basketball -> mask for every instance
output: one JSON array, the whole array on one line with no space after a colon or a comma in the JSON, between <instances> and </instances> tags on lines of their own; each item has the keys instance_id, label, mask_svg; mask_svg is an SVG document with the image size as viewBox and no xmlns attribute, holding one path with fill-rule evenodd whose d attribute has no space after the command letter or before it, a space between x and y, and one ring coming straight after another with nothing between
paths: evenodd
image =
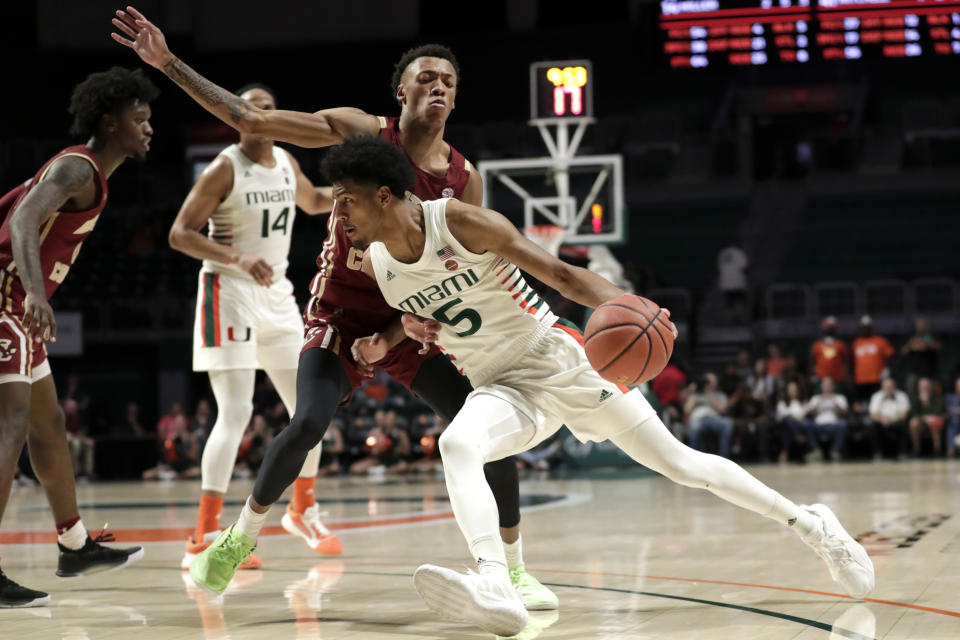
<instances>
[{"instance_id":1,"label":"basketball","mask_svg":"<svg viewBox=\"0 0 960 640\"><path fill-rule=\"evenodd\" d=\"M614 383L631 386L650 380L660 373L669 362L673 349L674 339L668 317L655 302L640 296L625 294L599 306L591 316L586 326L584 346L589 362L603 378Z\"/></svg>"}]
</instances>

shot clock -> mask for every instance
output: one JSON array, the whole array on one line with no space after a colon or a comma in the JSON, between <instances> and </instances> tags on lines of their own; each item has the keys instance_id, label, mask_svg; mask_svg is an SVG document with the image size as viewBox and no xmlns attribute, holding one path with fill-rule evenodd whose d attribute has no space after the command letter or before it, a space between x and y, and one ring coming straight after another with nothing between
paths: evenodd
<instances>
[{"instance_id":1,"label":"shot clock","mask_svg":"<svg viewBox=\"0 0 960 640\"><path fill-rule=\"evenodd\" d=\"M538 61L530 65L531 120L551 120L593 117L593 77L592 65L589 60Z\"/></svg>"}]
</instances>

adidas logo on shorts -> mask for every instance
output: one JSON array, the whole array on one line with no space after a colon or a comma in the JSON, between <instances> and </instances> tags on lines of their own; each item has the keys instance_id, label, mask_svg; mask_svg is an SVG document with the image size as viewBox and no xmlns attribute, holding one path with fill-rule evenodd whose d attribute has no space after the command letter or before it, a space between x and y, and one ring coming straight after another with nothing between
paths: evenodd
<instances>
[{"instance_id":1,"label":"adidas logo on shorts","mask_svg":"<svg viewBox=\"0 0 960 640\"><path fill-rule=\"evenodd\" d=\"M598 402L603 402L613 396L614 395L610 392L604 389L600 394Z\"/></svg>"},{"instance_id":2,"label":"adidas logo on shorts","mask_svg":"<svg viewBox=\"0 0 960 640\"><path fill-rule=\"evenodd\" d=\"M387 281L389 281L395 278L395 274L388 270L387 269L386 277Z\"/></svg>"}]
</instances>

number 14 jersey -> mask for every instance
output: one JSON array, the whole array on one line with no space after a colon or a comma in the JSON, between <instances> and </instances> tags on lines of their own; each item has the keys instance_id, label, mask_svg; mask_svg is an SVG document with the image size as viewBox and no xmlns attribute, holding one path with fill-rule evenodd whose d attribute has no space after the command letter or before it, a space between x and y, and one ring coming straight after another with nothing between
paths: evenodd
<instances>
[{"instance_id":1,"label":"number 14 jersey","mask_svg":"<svg viewBox=\"0 0 960 640\"><path fill-rule=\"evenodd\" d=\"M234 176L231 192L215 210L209 221L208 235L212 240L264 259L273 269L273 283L284 279L287 270L292 228L296 211L296 177L287 153L277 146L272 147L276 166L269 168L250 160L235 143L220 153L232 162ZM204 271L224 274L252 281L252 277L238 265L203 260Z\"/></svg>"}]
</instances>

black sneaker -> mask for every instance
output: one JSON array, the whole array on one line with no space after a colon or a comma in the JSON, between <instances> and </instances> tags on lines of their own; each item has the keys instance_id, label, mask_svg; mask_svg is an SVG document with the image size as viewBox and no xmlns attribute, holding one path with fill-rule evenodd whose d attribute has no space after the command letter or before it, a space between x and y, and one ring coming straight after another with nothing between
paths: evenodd
<instances>
[{"instance_id":1,"label":"black sneaker","mask_svg":"<svg viewBox=\"0 0 960 640\"><path fill-rule=\"evenodd\" d=\"M50 600L50 596L46 593L30 589L22 586L11 580L0 569L0 608L27 607L36 607L46 605Z\"/></svg>"},{"instance_id":2,"label":"black sneaker","mask_svg":"<svg viewBox=\"0 0 960 640\"><path fill-rule=\"evenodd\" d=\"M102 546L100 542L110 542L115 539L112 533L105 534L101 532L94 540L88 536L84 546L77 550L71 550L58 543L60 550L59 560L56 575L62 578L76 578L91 574L120 568L137 561L143 557L143 548L138 546L124 549L118 549Z\"/></svg>"}]
</instances>

